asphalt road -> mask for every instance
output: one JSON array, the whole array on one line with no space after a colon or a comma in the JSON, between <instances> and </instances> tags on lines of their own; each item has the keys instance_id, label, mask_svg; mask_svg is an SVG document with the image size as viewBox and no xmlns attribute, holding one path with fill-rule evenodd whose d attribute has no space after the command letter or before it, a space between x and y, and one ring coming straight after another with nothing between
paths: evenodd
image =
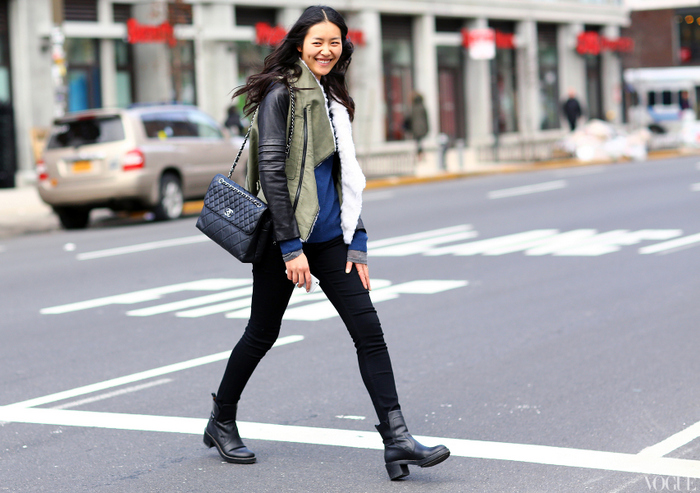
<instances>
[{"instance_id":1,"label":"asphalt road","mask_svg":"<svg viewBox=\"0 0 700 493\"><path fill-rule=\"evenodd\" d=\"M239 407L240 430L259 458L255 465L228 465L202 444L201 433L229 351L245 327L250 269L201 237L191 217L169 223L127 222L100 225L84 231L60 231L0 241L1 305L0 338L0 492L189 492L222 491L279 492L595 492L700 491L700 369L697 328L700 317L700 170L695 157L671 160L502 175L367 191L363 217L370 234L370 268L375 302L383 324L409 429L428 443L445 442L454 452L449 460L431 469L414 468L400 484L388 482L370 401L362 385L349 335L319 295L298 294L284 323L279 346L272 349L250 381Z\"/></svg>"}]
</instances>

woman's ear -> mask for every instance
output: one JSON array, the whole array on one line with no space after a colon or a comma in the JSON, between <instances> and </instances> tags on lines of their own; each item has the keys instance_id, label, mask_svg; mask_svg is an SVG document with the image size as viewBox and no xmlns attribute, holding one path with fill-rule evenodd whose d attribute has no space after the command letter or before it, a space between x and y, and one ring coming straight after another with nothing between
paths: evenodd
<instances>
[{"instance_id":1,"label":"woman's ear","mask_svg":"<svg viewBox=\"0 0 700 493\"><path fill-rule=\"evenodd\" d=\"M301 46L297 46L297 50L300 52L302 52L302 48Z\"/></svg>"}]
</instances>

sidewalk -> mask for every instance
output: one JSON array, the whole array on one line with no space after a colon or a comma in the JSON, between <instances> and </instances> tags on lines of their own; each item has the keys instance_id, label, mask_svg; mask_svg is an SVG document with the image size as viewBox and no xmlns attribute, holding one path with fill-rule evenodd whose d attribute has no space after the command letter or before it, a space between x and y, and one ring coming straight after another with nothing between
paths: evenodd
<instances>
[{"instance_id":1,"label":"sidewalk","mask_svg":"<svg viewBox=\"0 0 700 493\"><path fill-rule=\"evenodd\" d=\"M39 196L37 189L33 185L19 188L7 189L0 189L0 239L6 238L23 234L46 232L59 229L60 225L59 219L53 212L50 206L44 203Z\"/></svg>"},{"instance_id":2,"label":"sidewalk","mask_svg":"<svg viewBox=\"0 0 700 493\"><path fill-rule=\"evenodd\" d=\"M60 229L60 222L49 206L43 202L34 186L0 190L0 240L20 235L53 231ZM465 172L449 172L437 170L418 176L401 176L367 180L367 190L400 185L423 183L492 174L518 172L602 164L609 163L595 162L582 163L574 159L562 159L564 160L522 163L481 163ZM699 151L670 150L650 152L648 159L651 160L694 155L700 155ZM184 214L193 215L198 213L202 205L202 201L192 201L185 204Z\"/></svg>"}]
</instances>

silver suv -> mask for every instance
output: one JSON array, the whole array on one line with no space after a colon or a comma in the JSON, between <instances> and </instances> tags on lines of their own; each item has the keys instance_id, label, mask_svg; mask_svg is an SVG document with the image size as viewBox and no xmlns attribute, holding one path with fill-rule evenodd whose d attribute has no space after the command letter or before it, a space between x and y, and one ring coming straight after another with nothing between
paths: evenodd
<instances>
[{"instance_id":1,"label":"silver suv","mask_svg":"<svg viewBox=\"0 0 700 493\"><path fill-rule=\"evenodd\" d=\"M37 165L39 195L46 203L52 206L66 229L84 228L88 225L91 208L107 207L113 210L152 210L157 220L176 219L182 215L184 201L203 197L211 180L216 173L226 174L242 142L242 137L233 137L212 118L195 107L182 105L136 107L128 109L98 109L73 113L56 120L41 161ZM233 178L239 181L243 178L247 152L241 158Z\"/></svg>"}]
</instances>

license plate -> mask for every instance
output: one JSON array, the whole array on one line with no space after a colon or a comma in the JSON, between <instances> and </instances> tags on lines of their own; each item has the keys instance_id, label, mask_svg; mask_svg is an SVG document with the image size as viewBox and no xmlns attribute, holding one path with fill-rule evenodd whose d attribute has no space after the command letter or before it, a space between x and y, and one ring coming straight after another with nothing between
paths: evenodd
<instances>
[{"instance_id":1,"label":"license plate","mask_svg":"<svg viewBox=\"0 0 700 493\"><path fill-rule=\"evenodd\" d=\"M72 166L72 172L75 173L83 173L88 172L92 170L92 165L91 161L87 160L83 160L81 161L75 161Z\"/></svg>"}]
</instances>

